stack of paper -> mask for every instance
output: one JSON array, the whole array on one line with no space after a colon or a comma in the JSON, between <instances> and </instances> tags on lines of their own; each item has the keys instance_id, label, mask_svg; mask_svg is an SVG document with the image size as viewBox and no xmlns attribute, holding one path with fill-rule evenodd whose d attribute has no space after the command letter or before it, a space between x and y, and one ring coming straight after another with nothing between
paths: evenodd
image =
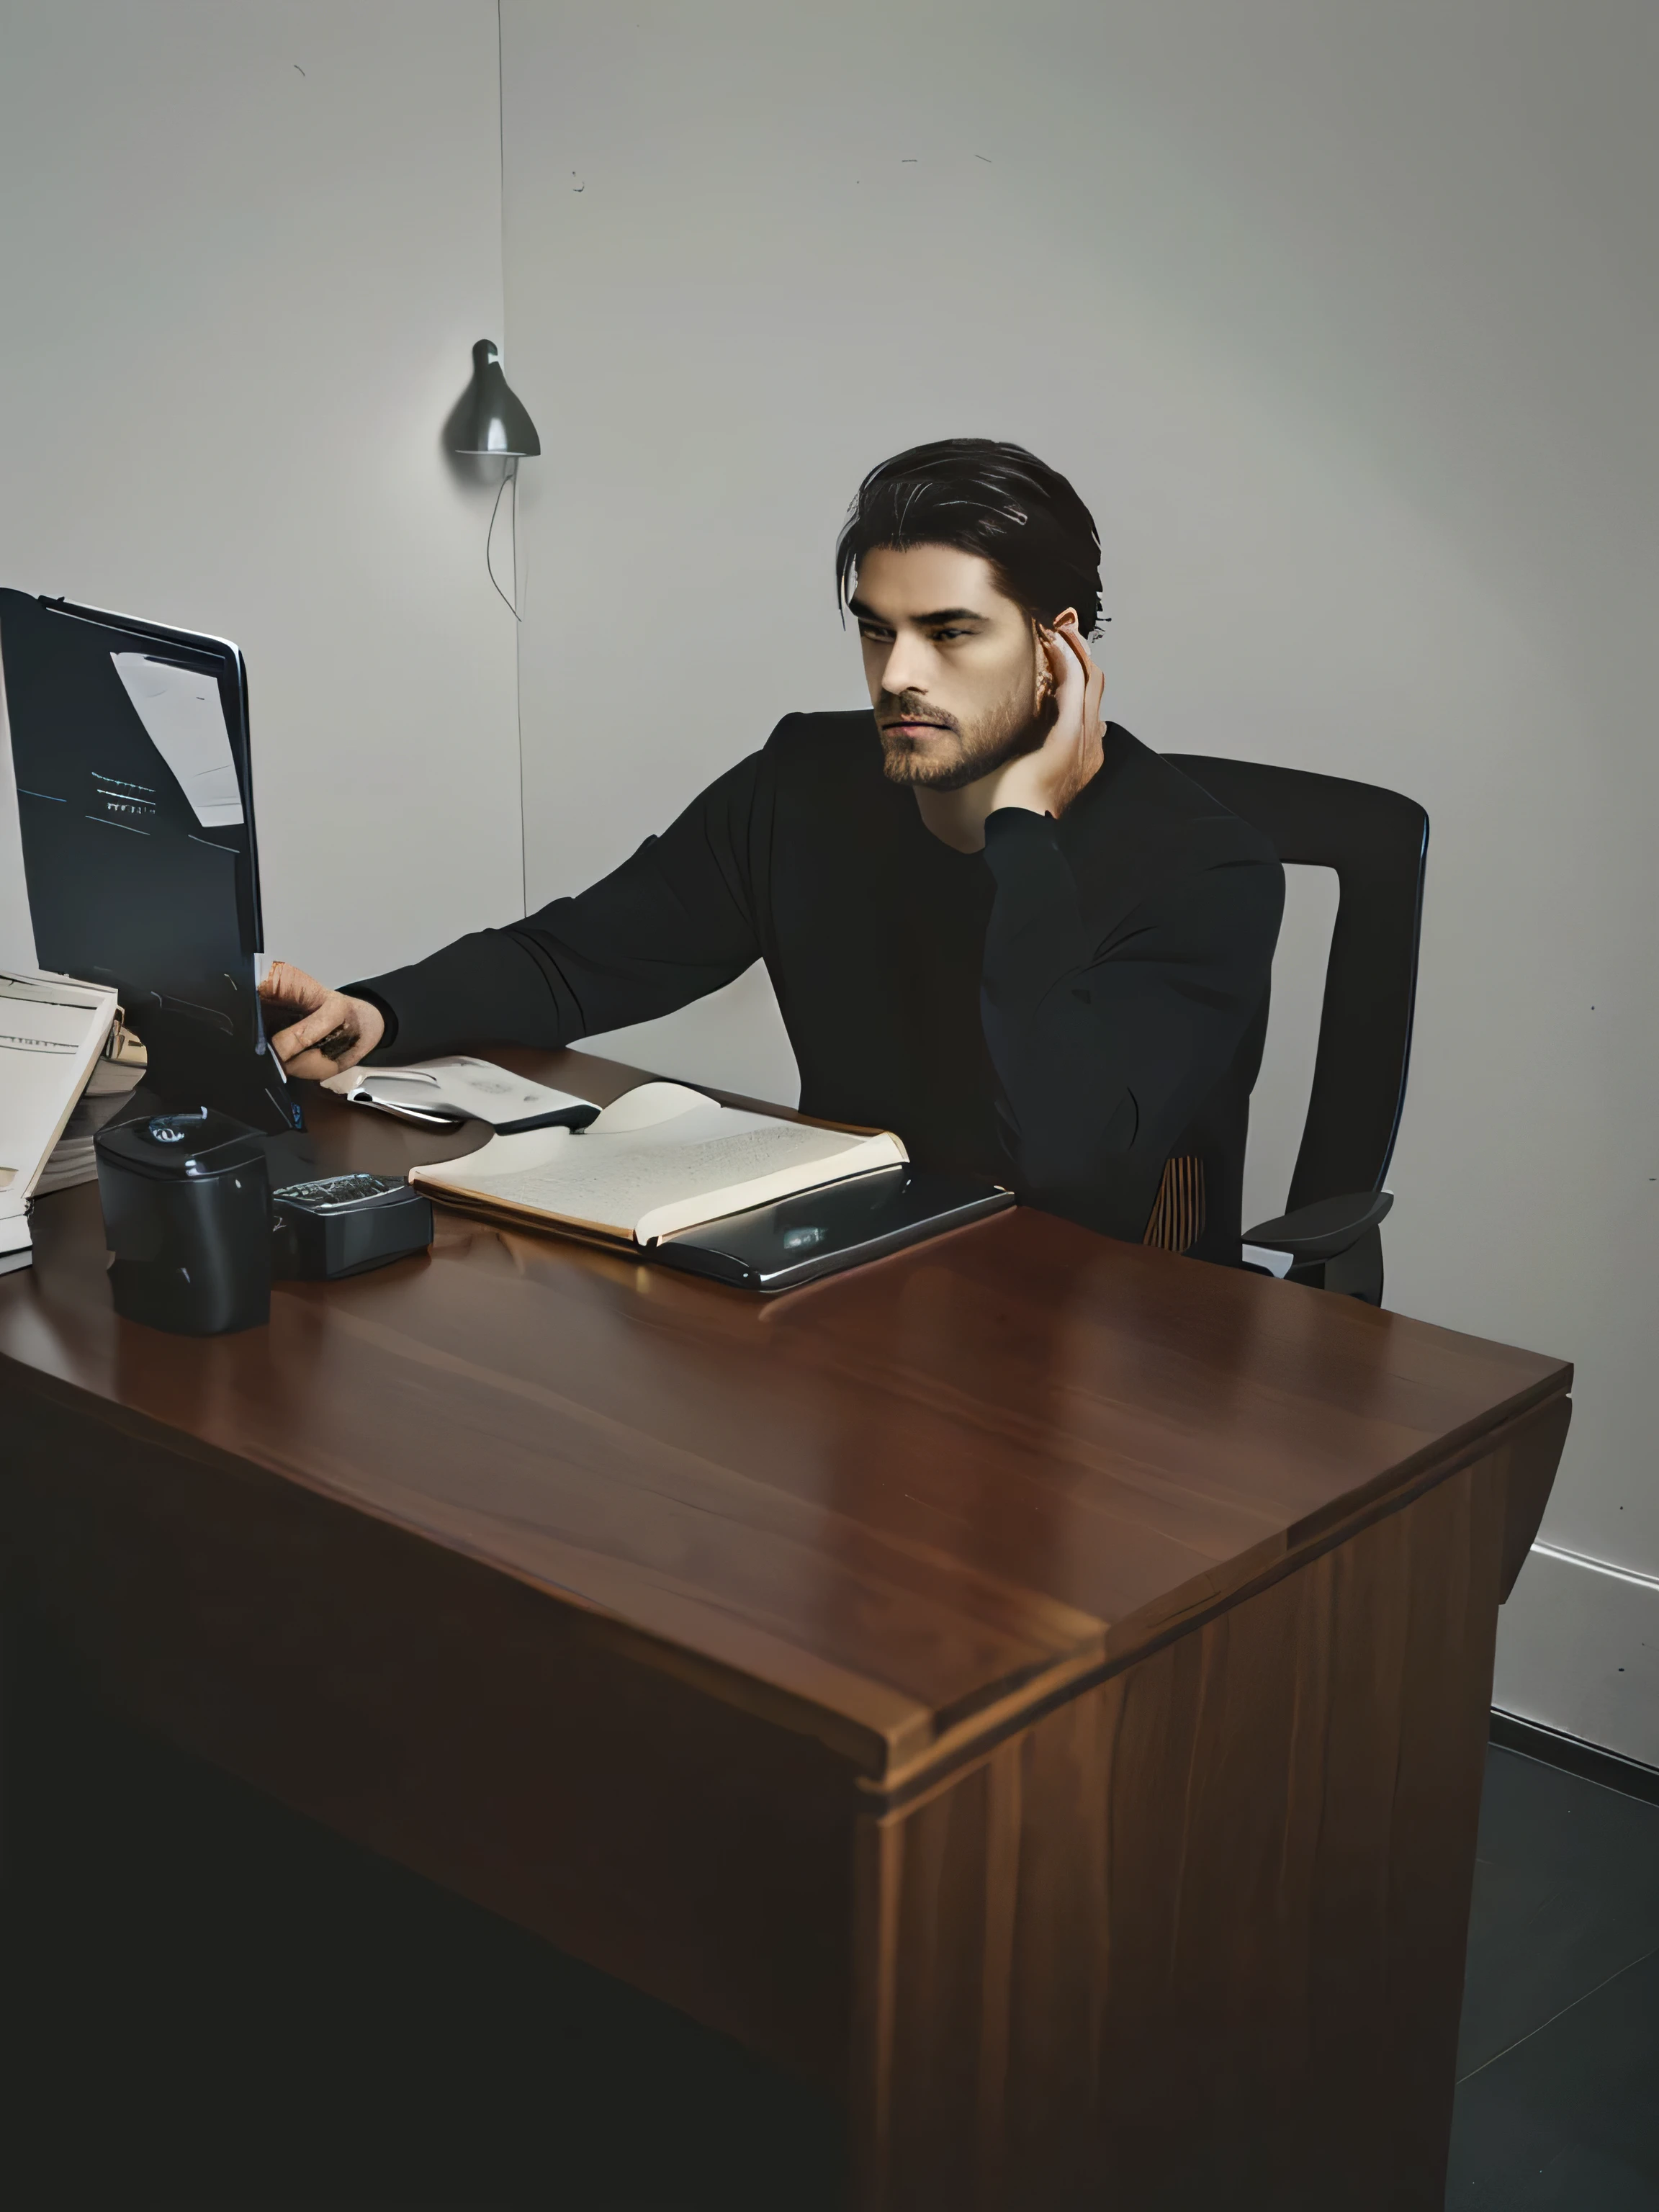
<instances>
[{"instance_id":1,"label":"stack of paper","mask_svg":"<svg viewBox=\"0 0 1659 2212\"><path fill-rule=\"evenodd\" d=\"M143 1079L146 1070L142 1057L136 1064L120 1065L101 1055L94 1064L85 1089L71 1111L63 1133L33 1183L32 1196L38 1198L63 1188L95 1180L97 1173L94 1139L97 1132L125 1113L131 1093Z\"/></svg>"},{"instance_id":2,"label":"stack of paper","mask_svg":"<svg viewBox=\"0 0 1659 2212\"><path fill-rule=\"evenodd\" d=\"M31 1255L28 1205L98 1060L117 1012L114 990L43 972L0 970L0 1273L28 1264Z\"/></svg>"}]
</instances>

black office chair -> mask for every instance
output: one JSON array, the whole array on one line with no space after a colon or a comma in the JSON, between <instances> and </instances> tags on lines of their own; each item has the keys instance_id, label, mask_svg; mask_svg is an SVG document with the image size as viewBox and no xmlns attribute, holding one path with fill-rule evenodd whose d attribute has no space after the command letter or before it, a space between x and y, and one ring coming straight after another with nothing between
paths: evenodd
<instances>
[{"instance_id":1,"label":"black office chair","mask_svg":"<svg viewBox=\"0 0 1659 2212\"><path fill-rule=\"evenodd\" d=\"M1394 1150L1403 1106L1409 1062L1429 824L1425 810L1401 793L1334 776L1212 757L1170 755L1170 763L1268 839L1283 863L1332 866L1340 878L1340 901L1328 962L1315 1072L1302 1140L1284 1215L1246 1231L1244 1243L1293 1255L1287 1279L1381 1304L1384 1278L1379 1224L1393 1203L1382 1187Z\"/></svg>"}]
</instances>

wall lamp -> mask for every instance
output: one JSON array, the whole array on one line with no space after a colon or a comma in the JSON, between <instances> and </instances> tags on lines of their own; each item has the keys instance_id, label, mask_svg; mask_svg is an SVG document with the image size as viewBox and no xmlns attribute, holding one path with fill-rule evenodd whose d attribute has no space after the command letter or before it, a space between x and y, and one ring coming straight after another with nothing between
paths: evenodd
<instances>
[{"instance_id":1,"label":"wall lamp","mask_svg":"<svg viewBox=\"0 0 1659 2212\"><path fill-rule=\"evenodd\" d=\"M471 383L446 424L445 443L454 454L500 459L505 464L486 538L486 562L490 581L517 618L516 488L520 459L540 455L540 440L530 415L506 381L498 349L493 341L480 338L472 348L473 371ZM491 553L494 532L502 495L510 482L514 489L511 512L514 592L510 598L495 577Z\"/></svg>"}]
</instances>

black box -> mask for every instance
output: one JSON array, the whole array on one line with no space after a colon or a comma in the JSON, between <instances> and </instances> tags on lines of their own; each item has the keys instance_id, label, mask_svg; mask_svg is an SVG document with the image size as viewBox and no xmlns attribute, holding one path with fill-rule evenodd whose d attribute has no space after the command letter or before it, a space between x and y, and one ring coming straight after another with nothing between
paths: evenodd
<instances>
[{"instance_id":1,"label":"black box","mask_svg":"<svg viewBox=\"0 0 1659 2212\"><path fill-rule=\"evenodd\" d=\"M434 1235L430 1200L400 1179L356 1173L283 1186L271 1194L274 1273L282 1279L331 1279L359 1273L427 1249Z\"/></svg>"},{"instance_id":2,"label":"black box","mask_svg":"<svg viewBox=\"0 0 1659 2212\"><path fill-rule=\"evenodd\" d=\"M94 1148L107 1242L113 1256L110 1277L116 1310L125 1317L175 1333L217 1334L258 1325L268 1320L271 1273L270 1196L264 1152L258 1133L225 1114L199 1108L139 1118L96 1133Z\"/></svg>"}]
</instances>

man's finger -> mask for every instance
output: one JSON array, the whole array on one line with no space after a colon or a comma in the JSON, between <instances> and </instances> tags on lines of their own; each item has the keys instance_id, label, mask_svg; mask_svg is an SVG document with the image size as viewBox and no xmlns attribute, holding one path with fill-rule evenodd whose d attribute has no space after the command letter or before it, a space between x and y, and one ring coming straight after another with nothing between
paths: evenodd
<instances>
[{"instance_id":1,"label":"man's finger","mask_svg":"<svg viewBox=\"0 0 1659 2212\"><path fill-rule=\"evenodd\" d=\"M270 1042L284 1062L297 1052L310 1048L329 1036L331 1030L342 1026L343 1001L331 1006L326 1004L278 1032Z\"/></svg>"},{"instance_id":2,"label":"man's finger","mask_svg":"<svg viewBox=\"0 0 1659 2212\"><path fill-rule=\"evenodd\" d=\"M322 1081L354 1065L365 1057L368 1048L361 1034L353 1030L343 1033L343 1042L337 1042L335 1036L325 1037L320 1044L307 1048L285 1064L285 1073L302 1079Z\"/></svg>"},{"instance_id":3,"label":"man's finger","mask_svg":"<svg viewBox=\"0 0 1659 2212\"><path fill-rule=\"evenodd\" d=\"M301 1079L319 1081L339 1072L336 1063L312 1048L296 1055L294 1059L284 1063L284 1073Z\"/></svg>"},{"instance_id":4,"label":"man's finger","mask_svg":"<svg viewBox=\"0 0 1659 2212\"><path fill-rule=\"evenodd\" d=\"M337 1011L326 1006L310 1013L292 1026L292 1033L297 1043L307 1046L314 1044L337 1024Z\"/></svg>"},{"instance_id":5,"label":"man's finger","mask_svg":"<svg viewBox=\"0 0 1659 2212\"><path fill-rule=\"evenodd\" d=\"M307 1048L299 1034L301 1024L294 1024L277 1031L267 1040L269 1048L285 1068L296 1054Z\"/></svg>"},{"instance_id":6,"label":"man's finger","mask_svg":"<svg viewBox=\"0 0 1659 2212\"><path fill-rule=\"evenodd\" d=\"M315 978L286 963L276 961L258 985L258 996L268 1006L303 1009L307 1014L316 1012L331 994Z\"/></svg>"},{"instance_id":7,"label":"man's finger","mask_svg":"<svg viewBox=\"0 0 1659 2212\"><path fill-rule=\"evenodd\" d=\"M1075 622L1069 622L1057 628L1055 634L1086 676L1096 672L1096 666L1089 652L1087 644Z\"/></svg>"},{"instance_id":8,"label":"man's finger","mask_svg":"<svg viewBox=\"0 0 1659 2212\"><path fill-rule=\"evenodd\" d=\"M1056 718L1048 742L1061 749L1074 747L1085 735L1087 664L1079 659L1066 629L1055 630L1051 648L1059 663L1054 688Z\"/></svg>"},{"instance_id":9,"label":"man's finger","mask_svg":"<svg viewBox=\"0 0 1659 2212\"><path fill-rule=\"evenodd\" d=\"M1104 672L1094 661L1079 626L1074 623L1067 623L1056 632L1070 648L1085 678L1085 693L1082 713L1083 728L1085 736L1101 726L1100 707L1104 688Z\"/></svg>"},{"instance_id":10,"label":"man's finger","mask_svg":"<svg viewBox=\"0 0 1659 2212\"><path fill-rule=\"evenodd\" d=\"M1077 673L1077 665L1074 656L1067 649L1063 633L1058 630L1044 634L1042 641L1050 674L1057 691L1063 691Z\"/></svg>"}]
</instances>

